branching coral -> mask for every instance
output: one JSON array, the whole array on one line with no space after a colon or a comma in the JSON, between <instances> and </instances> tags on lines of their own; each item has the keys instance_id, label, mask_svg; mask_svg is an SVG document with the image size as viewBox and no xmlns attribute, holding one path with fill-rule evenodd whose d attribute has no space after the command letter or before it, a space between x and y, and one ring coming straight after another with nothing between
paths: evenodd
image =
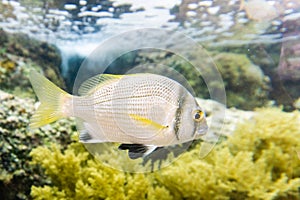
<instances>
[{"instance_id":1,"label":"branching coral","mask_svg":"<svg viewBox=\"0 0 300 200\"><path fill-rule=\"evenodd\" d=\"M74 143L63 153L61 153L57 145L52 145L51 149L40 147L31 152L35 164L39 163L46 169L45 172L51 179L54 187L45 186L43 187L33 187L31 195L36 199L53 199L57 198L74 199L144 199L148 197L148 199L161 199L160 197L167 199L171 199L171 196L166 188L154 184L150 177L143 174L136 174L124 173L105 166L99 162L90 158L88 153L83 149L82 145L78 143Z\"/></svg>"},{"instance_id":2,"label":"branching coral","mask_svg":"<svg viewBox=\"0 0 300 200\"><path fill-rule=\"evenodd\" d=\"M126 173L112 169L93 159L84 149L80 143L73 143L62 153L56 144L49 149L41 146L31 152L34 164L40 164L45 170L46 175L51 179L51 184L40 187L33 186L31 194L34 199L200 199L252 199L256 200L265 199L300 199L300 170L299 166L300 162L294 149L300 149L300 112L290 113L285 113L277 109L265 109L257 112L253 120L239 126L233 136L219 145L204 159L199 160L199 146L185 153L171 165L153 173L141 174ZM112 156L112 160L118 160L118 156Z\"/></svg>"},{"instance_id":3,"label":"branching coral","mask_svg":"<svg viewBox=\"0 0 300 200\"><path fill-rule=\"evenodd\" d=\"M236 131L238 133L229 139L230 149L233 154L236 154L240 151L247 151L252 152L254 161L264 159L267 164L268 162L267 170L269 170L273 179L278 178L283 173L289 178L299 177L300 173L300 162L297 158L296 150L300 148L300 117L299 112L289 113L280 112L278 109L270 109L266 110L260 110L259 113L253 121L246 124L240 125Z\"/></svg>"},{"instance_id":4,"label":"branching coral","mask_svg":"<svg viewBox=\"0 0 300 200\"><path fill-rule=\"evenodd\" d=\"M300 147L300 117L299 113L284 113L277 109L269 109L260 111L253 120L240 125L233 136L214 150L208 157L201 161L194 161L198 151L194 150L183 155L180 161L169 168L163 171L159 179L167 188L175 194L178 199L182 198L193 199L300 199L300 176L299 165L300 163L294 150Z\"/></svg>"}]
</instances>

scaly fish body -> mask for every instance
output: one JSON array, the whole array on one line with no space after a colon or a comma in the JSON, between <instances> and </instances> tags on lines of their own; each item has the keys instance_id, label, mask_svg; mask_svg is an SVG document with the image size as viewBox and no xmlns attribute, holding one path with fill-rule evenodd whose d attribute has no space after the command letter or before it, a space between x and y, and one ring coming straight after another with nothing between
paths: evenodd
<instances>
[{"instance_id":1,"label":"scaly fish body","mask_svg":"<svg viewBox=\"0 0 300 200\"><path fill-rule=\"evenodd\" d=\"M198 138L206 133L207 127L204 113L197 103L192 95L181 85L177 82L163 76L152 74L118 75L100 75L92 78L83 83L79 90L80 96L73 96L66 93L59 89L49 81L34 71L31 76L31 82L38 96L42 96L43 90L50 90L51 98L41 97L42 104L32 119L31 127L38 127L63 117L73 117L80 118L82 122L79 138L81 142L86 143L115 142L126 144L139 144L151 146L165 146L187 142ZM51 116L54 119L45 118L45 115ZM43 109L43 104L47 105L48 109ZM51 109L52 115L48 114ZM44 84L44 88L40 87ZM56 104L52 106L48 105Z\"/></svg>"}]
</instances>

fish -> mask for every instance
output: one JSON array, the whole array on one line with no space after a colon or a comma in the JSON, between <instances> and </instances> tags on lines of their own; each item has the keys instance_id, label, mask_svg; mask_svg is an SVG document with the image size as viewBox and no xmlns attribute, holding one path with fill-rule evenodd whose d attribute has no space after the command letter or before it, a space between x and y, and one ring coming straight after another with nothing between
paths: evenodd
<instances>
[{"instance_id":1,"label":"fish","mask_svg":"<svg viewBox=\"0 0 300 200\"><path fill-rule=\"evenodd\" d=\"M99 74L83 82L78 90L78 95L71 95L58 87L41 74L33 70L30 73L29 78L32 86L40 102L39 106L31 118L29 126L31 129L38 128L58 120L62 118L73 117L77 118L79 123L79 141L85 144L106 143L116 143L120 144L118 149L128 151L128 156L132 159L142 158L154 152L156 148L180 144L198 139L205 135L208 129L205 112L198 104L192 94L184 87L176 81L161 75L146 73L129 74L125 75Z\"/></svg>"}]
</instances>

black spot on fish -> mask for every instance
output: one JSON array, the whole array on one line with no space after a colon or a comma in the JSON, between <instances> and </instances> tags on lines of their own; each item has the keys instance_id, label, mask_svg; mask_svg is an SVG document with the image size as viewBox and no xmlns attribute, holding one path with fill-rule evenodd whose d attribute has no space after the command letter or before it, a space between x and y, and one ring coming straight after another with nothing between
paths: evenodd
<instances>
[{"instance_id":1,"label":"black spot on fish","mask_svg":"<svg viewBox=\"0 0 300 200\"><path fill-rule=\"evenodd\" d=\"M133 159L137 159L138 158L143 157L148 150L148 147L144 145L140 144L121 144L118 148L118 149L123 150L128 150L128 152L129 158Z\"/></svg>"}]
</instances>

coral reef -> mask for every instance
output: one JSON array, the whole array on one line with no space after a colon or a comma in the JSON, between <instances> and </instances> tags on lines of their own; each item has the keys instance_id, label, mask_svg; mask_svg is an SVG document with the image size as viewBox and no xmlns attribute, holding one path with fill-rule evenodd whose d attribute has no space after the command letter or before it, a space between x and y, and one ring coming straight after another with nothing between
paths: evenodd
<instances>
[{"instance_id":1,"label":"coral reef","mask_svg":"<svg viewBox=\"0 0 300 200\"><path fill-rule=\"evenodd\" d=\"M63 88L64 84L59 73L60 57L57 49L53 46L31 39L24 35L20 34L12 34L0 29L0 124L0 146L1 150L0 155L0 199L28 199L29 192L32 184L38 185L48 183L40 169L29 165L30 158L29 153L33 148L42 145L46 146L53 142L61 143L63 147L72 141L70 137L75 131L75 126L73 122L69 120L63 120L51 126L36 130L29 130L27 126L30 118L34 110L34 95L28 78L30 70L34 69L43 73ZM9 7L0 4L0 9L9 9ZM9 10L7 10L3 13L9 15ZM12 94L4 93L7 92Z\"/></svg>"},{"instance_id":2,"label":"coral reef","mask_svg":"<svg viewBox=\"0 0 300 200\"><path fill-rule=\"evenodd\" d=\"M34 97L33 91L32 91L28 77L29 77L29 71L33 69L42 73L62 88L65 88L65 84L59 72L59 68L61 60L58 50L55 47L48 44L31 39L24 35L20 34L12 34L0 29L0 90L22 97Z\"/></svg>"},{"instance_id":3,"label":"coral reef","mask_svg":"<svg viewBox=\"0 0 300 200\"><path fill-rule=\"evenodd\" d=\"M269 91L268 99L272 100L274 104L278 105L283 106L283 110L288 111L292 111L296 108L293 103L300 95L299 91L300 91L299 81L295 79L300 70L296 67L297 61L297 49L299 47L295 41L287 41L283 43L267 44L247 44L240 46L231 46L219 47L209 50L213 51L224 52L228 52L247 55L247 56L252 63L260 67L263 72L265 76L269 77L271 87ZM288 69L288 63L291 66ZM298 27L294 25L290 27Z\"/></svg>"},{"instance_id":4,"label":"coral reef","mask_svg":"<svg viewBox=\"0 0 300 200\"><path fill-rule=\"evenodd\" d=\"M39 163L46 169L45 172L50 178L54 186L34 187L33 185L31 194L34 199L59 199L63 198L68 199L145 199L148 195L148 199L172 199L171 196L166 188L152 182L150 177L144 174L133 174L125 173L109 168L90 158L88 153L83 148L82 144L74 143L62 154L56 144L49 149L40 147L32 151L33 163Z\"/></svg>"},{"instance_id":5,"label":"coral reef","mask_svg":"<svg viewBox=\"0 0 300 200\"><path fill-rule=\"evenodd\" d=\"M184 198L189 199L300 199L299 189L300 185L299 161L294 148L299 148L300 142L299 134L300 130L299 113L284 113L277 109L260 110L252 120L240 125L232 136L225 142L218 146L202 161L195 161L198 152L194 150L183 155L182 158L183 162L177 162L168 169L163 170L160 180L164 183L169 185L166 187L175 193L176 199ZM179 181L185 180L184 184ZM186 178L192 176L191 178Z\"/></svg>"},{"instance_id":6,"label":"coral reef","mask_svg":"<svg viewBox=\"0 0 300 200\"><path fill-rule=\"evenodd\" d=\"M60 74L59 67L61 63L61 58L58 50L55 46L48 44L45 42L41 42L28 37L27 35L21 34L12 33L8 33L1 29L0 30L0 49L2 50L2 54L0 50L0 59L5 60L9 55L13 55L8 58L9 60L15 59L22 63L26 65L33 63L44 72L45 76L49 78L53 82L63 88L65 88L65 84ZM16 70L21 64L17 64Z\"/></svg>"},{"instance_id":7,"label":"coral reef","mask_svg":"<svg viewBox=\"0 0 300 200\"><path fill-rule=\"evenodd\" d=\"M13 7L11 5L7 4L8 5L4 4L2 3L4 2L0 2L0 12L3 17L4 18L11 18L15 19L16 17L13 12ZM2 21L3 19L0 19Z\"/></svg>"},{"instance_id":8,"label":"coral reef","mask_svg":"<svg viewBox=\"0 0 300 200\"><path fill-rule=\"evenodd\" d=\"M27 199L30 192L30 188L33 184L38 185L47 183L47 181L41 172L39 168L29 165L30 159L29 152L38 146L47 146L53 142L64 144L62 147L64 147L71 142L71 135L76 133L74 122L67 120L62 120L50 126L47 126L40 129L30 130L28 128L29 119L34 111L34 103L33 99L21 99L12 95L0 91L0 141L0 146L1 150L0 155L0 199Z\"/></svg>"},{"instance_id":9,"label":"coral reef","mask_svg":"<svg viewBox=\"0 0 300 200\"><path fill-rule=\"evenodd\" d=\"M30 86L30 83L28 79L29 73L30 70L34 69L40 71L40 68L35 64L29 60L28 60L24 62L24 59L20 57L10 54L6 53L5 55L0 55L0 89L6 92L16 95L20 97L34 97L33 91L32 90Z\"/></svg>"},{"instance_id":10,"label":"coral reef","mask_svg":"<svg viewBox=\"0 0 300 200\"><path fill-rule=\"evenodd\" d=\"M300 98L298 98L294 103L294 107L300 110Z\"/></svg>"},{"instance_id":11,"label":"coral reef","mask_svg":"<svg viewBox=\"0 0 300 200\"><path fill-rule=\"evenodd\" d=\"M225 53L218 53L213 58L221 73L224 81L226 91L227 99L227 105L230 107L234 107L246 109L251 109L262 106L267 104L268 100L269 83L269 79L265 76L259 67L251 63L247 56L241 54Z\"/></svg>"},{"instance_id":12,"label":"coral reef","mask_svg":"<svg viewBox=\"0 0 300 200\"><path fill-rule=\"evenodd\" d=\"M267 105L269 101L268 96L270 89L269 82L269 78L264 74L260 68L252 63L245 54L231 53L209 52L218 69L219 70L224 82L227 98L227 107L235 107L241 109L251 110L255 108ZM160 66L165 65L174 69L186 78L188 82L195 92L195 96L202 98L210 98L210 97L206 84L201 76L204 76L211 81L210 86L211 87L216 90L221 87L218 82L214 82L214 74L211 69L208 67L201 69L201 74L199 74L191 64L191 63L176 55L170 53L156 52L148 53L150 52L139 52L135 61L141 65L150 64L154 65L153 68ZM194 52L188 57L189 61L193 61L195 63L200 63L205 66L205 60L203 57L203 52ZM168 73L161 73L165 75Z\"/></svg>"},{"instance_id":13,"label":"coral reef","mask_svg":"<svg viewBox=\"0 0 300 200\"><path fill-rule=\"evenodd\" d=\"M239 125L234 134L220 144L204 159L199 159L199 145L185 153L171 165L153 173L139 174L126 173L106 167L92 158L79 143L73 143L64 151L60 151L59 145L52 145L51 148L39 147L31 152L32 164L41 165L49 179L50 183L43 186L33 186L31 193L32 199L200 199L249 199L253 200L267 199L271 200L276 199L300 199L300 175L299 160L295 151L300 148L300 112L286 113L274 108L258 110L252 119ZM116 162L120 161L117 155L111 155L110 159Z\"/></svg>"}]
</instances>

